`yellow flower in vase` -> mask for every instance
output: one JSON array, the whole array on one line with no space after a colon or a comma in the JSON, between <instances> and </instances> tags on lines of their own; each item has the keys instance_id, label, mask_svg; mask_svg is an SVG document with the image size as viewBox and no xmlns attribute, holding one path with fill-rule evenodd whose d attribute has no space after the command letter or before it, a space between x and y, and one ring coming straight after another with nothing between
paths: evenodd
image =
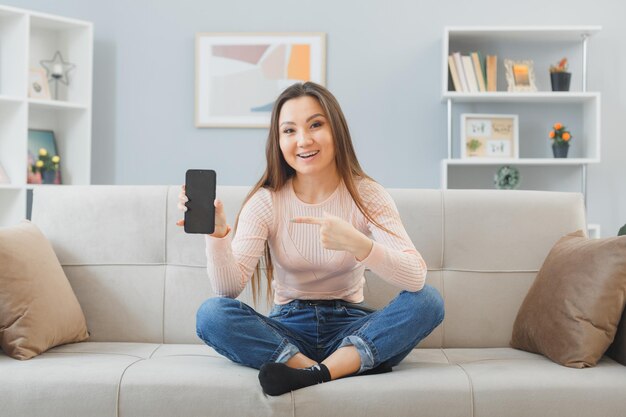
<instances>
[{"instance_id":1,"label":"yellow flower in vase","mask_svg":"<svg viewBox=\"0 0 626 417\"><path fill-rule=\"evenodd\" d=\"M33 174L41 174L42 183L47 184L53 184L56 180L59 169L60 157L57 155L52 155L44 148L40 148L38 154L38 159L31 167Z\"/></svg>"}]
</instances>

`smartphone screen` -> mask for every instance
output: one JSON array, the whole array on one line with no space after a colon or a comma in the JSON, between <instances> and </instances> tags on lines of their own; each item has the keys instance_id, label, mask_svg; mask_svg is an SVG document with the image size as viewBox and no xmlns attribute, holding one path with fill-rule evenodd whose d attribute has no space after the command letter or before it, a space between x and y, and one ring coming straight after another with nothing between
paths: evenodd
<instances>
[{"instance_id":1,"label":"smartphone screen","mask_svg":"<svg viewBox=\"0 0 626 417\"><path fill-rule=\"evenodd\" d=\"M186 204L187 208L184 217L184 231L187 233L210 234L214 232L215 224L215 210L214 201L216 197L216 174L214 170L207 170L191 169L186 172L185 190L188 201Z\"/></svg>"}]
</instances>

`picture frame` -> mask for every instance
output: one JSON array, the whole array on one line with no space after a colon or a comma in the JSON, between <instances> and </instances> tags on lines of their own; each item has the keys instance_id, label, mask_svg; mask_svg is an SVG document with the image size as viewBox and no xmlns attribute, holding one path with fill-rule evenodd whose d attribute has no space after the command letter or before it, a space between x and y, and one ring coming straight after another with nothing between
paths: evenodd
<instances>
[{"instance_id":1,"label":"picture frame","mask_svg":"<svg viewBox=\"0 0 626 417\"><path fill-rule=\"evenodd\" d=\"M42 178L41 173L34 173L31 168L34 163L39 159L39 150L44 147L50 156L59 155L55 135L52 130L29 129L28 132L27 157L27 184L40 184L44 183L57 184L62 184L61 175L61 169L62 159L59 165L59 169L55 173L53 177L49 179Z\"/></svg>"},{"instance_id":2,"label":"picture frame","mask_svg":"<svg viewBox=\"0 0 626 417\"><path fill-rule=\"evenodd\" d=\"M326 33L197 33L195 43L195 127L200 128L265 128L269 127L273 103L283 90L294 83L312 81L322 85L326 85Z\"/></svg>"},{"instance_id":3,"label":"picture frame","mask_svg":"<svg viewBox=\"0 0 626 417\"><path fill-rule=\"evenodd\" d=\"M537 91L534 68L534 62L531 60L518 60L504 59L505 73L509 92L535 92Z\"/></svg>"},{"instance_id":4,"label":"picture frame","mask_svg":"<svg viewBox=\"0 0 626 417\"><path fill-rule=\"evenodd\" d=\"M28 97L37 99L50 100L51 98L47 76L46 71L42 68L30 68L29 72L28 93Z\"/></svg>"},{"instance_id":5,"label":"picture frame","mask_svg":"<svg viewBox=\"0 0 626 417\"><path fill-rule=\"evenodd\" d=\"M519 159L519 127L518 115L504 114L472 114L466 113L461 115L460 131L461 129L460 141L461 159L491 160L496 159Z\"/></svg>"}]
</instances>

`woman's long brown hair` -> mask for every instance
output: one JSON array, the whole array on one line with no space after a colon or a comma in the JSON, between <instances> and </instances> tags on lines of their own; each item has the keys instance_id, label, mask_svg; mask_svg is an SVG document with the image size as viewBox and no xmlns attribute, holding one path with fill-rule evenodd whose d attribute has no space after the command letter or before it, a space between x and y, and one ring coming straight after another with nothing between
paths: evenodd
<instances>
[{"instance_id":1,"label":"woman's long brown hair","mask_svg":"<svg viewBox=\"0 0 626 417\"><path fill-rule=\"evenodd\" d=\"M283 91L274 104L266 147L266 169L260 180L253 187L245 199L242 208L253 195L261 188L266 188L273 192L280 190L296 174L294 170L284 159L279 144L279 117L282 107L287 101L304 96L309 96L318 100L330 124L334 144L336 168L351 196L358 208L369 221L387 232L393 233L374 220L360 197L355 182L356 178L372 179L364 173L357 159L346 120L337 100L325 87L312 82L294 84ZM267 302L271 303L272 293L273 267L267 240L265 246L264 259L267 281ZM251 279L253 299L256 306L260 290L261 272L261 265L259 262ZM240 211L235 222L235 230L238 223Z\"/></svg>"}]
</instances>

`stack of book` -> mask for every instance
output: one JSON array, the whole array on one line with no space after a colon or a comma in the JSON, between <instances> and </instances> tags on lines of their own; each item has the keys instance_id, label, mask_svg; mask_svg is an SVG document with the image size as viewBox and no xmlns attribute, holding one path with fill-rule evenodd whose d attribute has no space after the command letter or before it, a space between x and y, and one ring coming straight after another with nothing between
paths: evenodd
<instances>
[{"instance_id":1,"label":"stack of book","mask_svg":"<svg viewBox=\"0 0 626 417\"><path fill-rule=\"evenodd\" d=\"M484 59L480 52L473 52L466 56L462 56L459 52L455 52L448 57L449 69L454 91L474 93L483 92L493 92L497 91L497 55L487 55Z\"/></svg>"}]
</instances>

